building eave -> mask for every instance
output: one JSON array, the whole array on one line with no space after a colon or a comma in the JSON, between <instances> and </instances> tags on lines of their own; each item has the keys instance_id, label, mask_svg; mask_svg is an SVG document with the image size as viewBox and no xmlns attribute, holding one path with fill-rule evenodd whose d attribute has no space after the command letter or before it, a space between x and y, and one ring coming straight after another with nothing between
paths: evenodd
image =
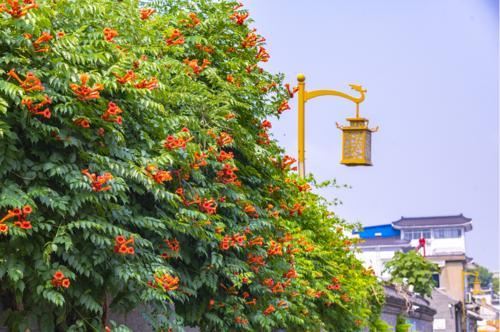
<instances>
[{"instance_id":1,"label":"building eave","mask_svg":"<svg viewBox=\"0 0 500 332\"><path fill-rule=\"evenodd\" d=\"M398 225L393 223L393 228L397 229L398 230L417 229L428 228L448 228L465 227L465 231L467 232L472 230L472 224L471 221L460 224L451 224L433 225L429 225L423 224L419 225L403 226Z\"/></svg>"},{"instance_id":2,"label":"building eave","mask_svg":"<svg viewBox=\"0 0 500 332\"><path fill-rule=\"evenodd\" d=\"M380 245L370 244L366 245L362 244L358 244L357 246L364 249L367 248L391 248L410 249L415 248L409 245L398 245L392 244Z\"/></svg>"},{"instance_id":3,"label":"building eave","mask_svg":"<svg viewBox=\"0 0 500 332\"><path fill-rule=\"evenodd\" d=\"M478 314L472 311L468 310L467 311L467 316L473 319L474 320L479 321L484 319Z\"/></svg>"},{"instance_id":4,"label":"building eave","mask_svg":"<svg viewBox=\"0 0 500 332\"><path fill-rule=\"evenodd\" d=\"M441 261L446 261L450 262L452 261L461 262L465 262L467 261L467 257L463 254L453 253L447 254L443 253L445 254L431 255L427 255L426 258L432 261L432 260Z\"/></svg>"}]
</instances>

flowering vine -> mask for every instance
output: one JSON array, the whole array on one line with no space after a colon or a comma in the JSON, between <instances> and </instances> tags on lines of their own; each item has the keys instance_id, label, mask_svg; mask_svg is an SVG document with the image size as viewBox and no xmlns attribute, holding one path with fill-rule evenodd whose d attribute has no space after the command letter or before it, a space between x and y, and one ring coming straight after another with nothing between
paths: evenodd
<instances>
[{"instance_id":1,"label":"flowering vine","mask_svg":"<svg viewBox=\"0 0 500 332\"><path fill-rule=\"evenodd\" d=\"M92 190L96 192L107 191L111 189L111 186L104 186L104 185L114 178L113 177L110 172L106 172L102 175L96 175L95 173L91 173L87 170L89 169L85 169L80 172L84 175L90 180L91 184Z\"/></svg>"},{"instance_id":2,"label":"flowering vine","mask_svg":"<svg viewBox=\"0 0 500 332\"><path fill-rule=\"evenodd\" d=\"M187 64L195 75L199 75L211 62L207 59L203 59L201 65L199 64L199 60L195 59L190 60L189 58L188 58L184 60L184 63ZM188 74L191 74L189 71Z\"/></svg>"},{"instance_id":3,"label":"flowering vine","mask_svg":"<svg viewBox=\"0 0 500 332\"><path fill-rule=\"evenodd\" d=\"M238 168L228 163L226 163L221 170L217 172L217 180L222 183L227 184L234 184L238 186L241 185L241 182L237 180L237 176L235 172L238 171Z\"/></svg>"},{"instance_id":4,"label":"flowering vine","mask_svg":"<svg viewBox=\"0 0 500 332\"><path fill-rule=\"evenodd\" d=\"M145 20L149 19L150 16L156 12L156 10L151 8L144 8L140 9L140 18L141 20Z\"/></svg>"},{"instance_id":5,"label":"flowering vine","mask_svg":"<svg viewBox=\"0 0 500 332\"><path fill-rule=\"evenodd\" d=\"M158 167L153 165L148 165L146 168L146 174L153 179L156 183L161 184L165 182L171 181L173 179L171 173L171 172L163 170L158 169Z\"/></svg>"},{"instance_id":6,"label":"flowering vine","mask_svg":"<svg viewBox=\"0 0 500 332\"><path fill-rule=\"evenodd\" d=\"M35 52L41 53L48 52L50 48L48 45L43 45L53 39L53 36L48 32L42 32L41 36L36 39L33 43L33 45Z\"/></svg>"},{"instance_id":7,"label":"flowering vine","mask_svg":"<svg viewBox=\"0 0 500 332\"><path fill-rule=\"evenodd\" d=\"M17 74L15 70L16 69L12 69L6 74L18 81L21 86L24 90L26 93L37 91L43 91L44 89L43 85L41 83L40 79L33 74L32 72L28 72L26 75L24 80L21 79Z\"/></svg>"},{"instance_id":8,"label":"flowering vine","mask_svg":"<svg viewBox=\"0 0 500 332\"><path fill-rule=\"evenodd\" d=\"M87 74L81 74L80 79L81 85L74 84L70 84L70 88L77 97L79 99L83 101L91 100L100 98L100 93L98 93L104 89L104 85L97 83L91 87L87 86L90 76Z\"/></svg>"},{"instance_id":9,"label":"flowering vine","mask_svg":"<svg viewBox=\"0 0 500 332\"><path fill-rule=\"evenodd\" d=\"M43 100L35 104L33 100L34 99L32 99L28 97L23 99L22 101L22 105L25 105L29 112L33 115L38 115L42 116L47 119L50 119L51 115L51 113L50 109L46 106L51 104L52 102L50 98L46 95L43 98Z\"/></svg>"},{"instance_id":10,"label":"flowering vine","mask_svg":"<svg viewBox=\"0 0 500 332\"><path fill-rule=\"evenodd\" d=\"M108 122L114 122L121 125L122 123L122 117L119 115L123 112L122 109L112 102L108 102L108 107L104 114L100 117L104 120Z\"/></svg>"},{"instance_id":11,"label":"flowering vine","mask_svg":"<svg viewBox=\"0 0 500 332\"><path fill-rule=\"evenodd\" d=\"M188 14L188 19L187 19L180 21L185 24L187 28L193 28L197 26L201 23L201 21L198 17L196 13L192 12Z\"/></svg>"},{"instance_id":12,"label":"flowering vine","mask_svg":"<svg viewBox=\"0 0 500 332\"><path fill-rule=\"evenodd\" d=\"M158 87L158 79L155 77L153 77L149 79L144 79L134 85L135 88L139 89L143 89L152 90Z\"/></svg>"},{"instance_id":13,"label":"flowering vine","mask_svg":"<svg viewBox=\"0 0 500 332\"><path fill-rule=\"evenodd\" d=\"M88 119L84 118L76 118L73 122L74 124L83 128L90 128L90 123Z\"/></svg>"},{"instance_id":14,"label":"flowering vine","mask_svg":"<svg viewBox=\"0 0 500 332\"><path fill-rule=\"evenodd\" d=\"M58 287L69 288L70 284L71 284L69 279L65 277L64 273L61 271L56 271L53 276L51 283L54 287Z\"/></svg>"},{"instance_id":15,"label":"flowering vine","mask_svg":"<svg viewBox=\"0 0 500 332\"><path fill-rule=\"evenodd\" d=\"M170 6L161 8L160 1L149 2L146 9L138 6L138 1L84 0L75 1L5 0L0 1L0 31L9 31L0 42L7 62L0 64L0 103L2 144L6 147L0 163L0 206L10 208L0 211L0 254L9 264L0 281L5 289L17 289L28 318L0 292L0 305L5 308L7 324L31 324L30 317L44 317L51 330L77 330L80 317L88 317L87 330L109 330L110 297L118 295L124 308L149 307L162 316L170 316L165 300L173 301L180 319L162 321L161 329L183 330L181 324L203 326L208 330L265 330L281 327L288 330L331 330L333 320L337 330L348 331L367 327L374 303L375 277L364 272L349 249L352 245L336 227L345 225L327 212L327 205L294 172L294 159L283 155L282 150L270 136L272 118L287 110L297 88L283 83L283 77L268 72L259 66L270 59L263 36L249 26L250 14L238 3L226 1L169 1ZM31 206L22 207L24 201L37 206L37 221L31 225ZM110 172L92 172L86 167L110 169L120 177L114 181ZM51 310L63 306L56 319ZM60 266L66 263L74 273ZM152 326L159 322L151 315Z\"/></svg>"},{"instance_id":16,"label":"flowering vine","mask_svg":"<svg viewBox=\"0 0 500 332\"><path fill-rule=\"evenodd\" d=\"M28 204L22 208L15 208L12 210L8 210L7 214L0 220L0 233L4 233L4 234L8 233L9 226L4 223L13 218L17 218L17 221L14 222L13 225L22 229L31 229L32 227L31 222L26 220L27 216L32 213L32 208Z\"/></svg>"},{"instance_id":17,"label":"flowering vine","mask_svg":"<svg viewBox=\"0 0 500 332\"><path fill-rule=\"evenodd\" d=\"M242 43L242 47L245 48L250 48L256 46L257 44L265 42L267 40L263 37L260 37L255 33L256 29L254 29L250 32L249 32L245 38Z\"/></svg>"},{"instance_id":18,"label":"flowering vine","mask_svg":"<svg viewBox=\"0 0 500 332\"><path fill-rule=\"evenodd\" d=\"M115 30L111 28L107 27L103 29L103 32L105 40L109 42L114 42L114 38L118 36L120 34Z\"/></svg>"},{"instance_id":19,"label":"flowering vine","mask_svg":"<svg viewBox=\"0 0 500 332\"><path fill-rule=\"evenodd\" d=\"M134 242L134 238L132 236L128 239L124 236L119 235L115 237L115 241L114 252L117 253L125 255L132 255L136 252L133 246Z\"/></svg>"},{"instance_id":20,"label":"flowering vine","mask_svg":"<svg viewBox=\"0 0 500 332\"><path fill-rule=\"evenodd\" d=\"M171 275L167 273L161 273L159 272L155 274L154 279L154 283L150 283L151 287L156 288L158 288L166 292L174 291L174 290L178 289L179 285L179 278Z\"/></svg>"},{"instance_id":21,"label":"flowering vine","mask_svg":"<svg viewBox=\"0 0 500 332\"><path fill-rule=\"evenodd\" d=\"M182 33L179 29L174 29L170 35L166 40L166 42L168 46L176 45L180 45L184 44L185 40L185 39Z\"/></svg>"},{"instance_id":22,"label":"flowering vine","mask_svg":"<svg viewBox=\"0 0 500 332\"><path fill-rule=\"evenodd\" d=\"M283 100L279 106L278 109L278 114L282 114L284 111L289 110L291 109L288 103L288 101L284 100Z\"/></svg>"},{"instance_id":23,"label":"flowering vine","mask_svg":"<svg viewBox=\"0 0 500 332\"><path fill-rule=\"evenodd\" d=\"M123 84L125 84L133 81L134 79L135 81L136 76L135 72L132 70L128 70L125 74L121 76L115 73L114 74L118 83Z\"/></svg>"},{"instance_id":24,"label":"flowering vine","mask_svg":"<svg viewBox=\"0 0 500 332\"><path fill-rule=\"evenodd\" d=\"M7 3L0 4L0 13L5 12L11 15L12 18L20 18L24 16L32 9L39 8L35 0L23 0L24 5L20 5L20 0L6 0Z\"/></svg>"}]
</instances>

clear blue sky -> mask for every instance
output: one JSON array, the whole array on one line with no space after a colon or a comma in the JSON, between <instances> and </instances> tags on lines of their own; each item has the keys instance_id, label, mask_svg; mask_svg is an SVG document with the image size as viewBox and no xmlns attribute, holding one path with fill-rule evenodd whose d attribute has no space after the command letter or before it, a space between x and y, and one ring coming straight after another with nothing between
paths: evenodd
<instances>
[{"instance_id":1,"label":"clear blue sky","mask_svg":"<svg viewBox=\"0 0 500 332\"><path fill-rule=\"evenodd\" d=\"M462 214L473 219L474 230L466 234L468 255L492 270L499 271L498 184L498 1L488 0L306 0L243 0L259 32L267 38L271 59L265 67L271 71L284 73L288 82L295 84L295 77L301 71L307 76L307 89L329 88L350 91L347 83L359 83L368 89L367 99L361 106L361 114L369 118L373 126L379 125L381 129L373 138L373 168L349 168L339 165L341 138L335 124L354 114L354 106L347 101L326 96L307 103L306 169L321 180L336 178L338 182L351 185L352 189L328 189L321 192L329 199L337 197L344 203L335 209L338 215L350 221L370 225L393 222L403 216L417 216ZM295 99L280 121L273 121L273 134L290 155L296 156L296 103Z\"/></svg>"}]
</instances>

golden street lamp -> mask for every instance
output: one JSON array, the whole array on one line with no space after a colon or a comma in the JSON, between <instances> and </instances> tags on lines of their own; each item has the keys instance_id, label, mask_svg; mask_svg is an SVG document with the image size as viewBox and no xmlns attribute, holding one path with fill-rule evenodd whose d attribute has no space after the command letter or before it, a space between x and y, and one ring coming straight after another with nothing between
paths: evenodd
<instances>
[{"instance_id":1,"label":"golden street lamp","mask_svg":"<svg viewBox=\"0 0 500 332\"><path fill-rule=\"evenodd\" d=\"M297 76L298 82L298 169L300 178L305 176L305 103L309 100L317 97L326 95L335 96L350 100L356 104L356 116L353 118L346 118L350 125L342 126L337 123L337 128L342 129L342 155L341 164L348 166L371 166L371 133L377 131L378 127L374 129L368 129L368 119L359 116L359 104L364 101L366 91L359 85L350 84L350 87L361 94L358 98L339 91L333 90L323 90L305 91L305 77L302 73Z\"/></svg>"}]
</instances>

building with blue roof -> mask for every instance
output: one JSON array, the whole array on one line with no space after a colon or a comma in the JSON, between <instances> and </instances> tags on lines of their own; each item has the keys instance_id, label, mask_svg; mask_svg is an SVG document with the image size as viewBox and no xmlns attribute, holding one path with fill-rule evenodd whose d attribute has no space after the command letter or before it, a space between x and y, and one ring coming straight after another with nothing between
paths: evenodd
<instances>
[{"instance_id":1,"label":"building with blue roof","mask_svg":"<svg viewBox=\"0 0 500 332\"><path fill-rule=\"evenodd\" d=\"M459 331L461 322L457 317L446 317L448 307L453 308L457 307L458 302L460 307L465 303L464 280L464 273L468 264L473 260L466 255L466 247L465 234L472 230L472 220L460 214L458 215L415 217L402 217L398 220L391 223L364 227L363 229L353 232L353 237L360 238L358 257L363 261L365 266L373 269L376 275L387 280L390 276L385 269L385 263L392 259L396 252L405 252L411 250L417 250L428 259L440 266L440 272L434 277L439 291L449 297L444 303L430 299L434 307L444 309L438 312L434 318L443 326L445 331ZM468 311L467 316L474 314Z\"/></svg>"}]
</instances>

